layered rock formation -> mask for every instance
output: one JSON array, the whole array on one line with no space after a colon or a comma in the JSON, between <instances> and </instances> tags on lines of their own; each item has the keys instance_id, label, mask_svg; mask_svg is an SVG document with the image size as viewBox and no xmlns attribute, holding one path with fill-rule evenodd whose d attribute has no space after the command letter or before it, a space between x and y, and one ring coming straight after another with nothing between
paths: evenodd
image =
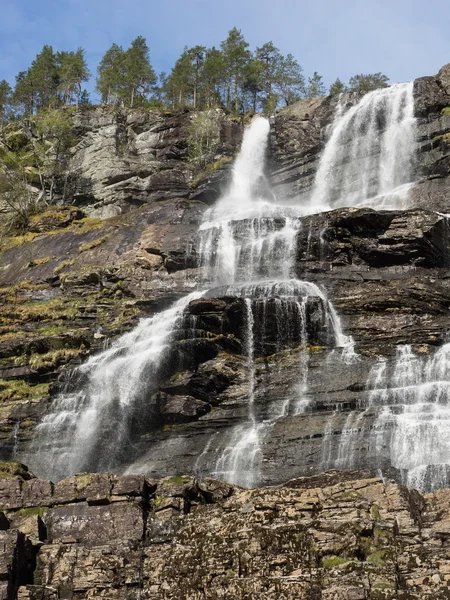
<instances>
[{"instance_id":1,"label":"layered rock formation","mask_svg":"<svg viewBox=\"0 0 450 600\"><path fill-rule=\"evenodd\" d=\"M2 597L35 600L66 598L242 599L247 598L276 599L314 598L365 600L447 598L449 593L450 565L448 553L450 491L444 490L431 494L422 494L373 476L369 471L329 472L317 477L292 480L282 487L247 491L212 479L198 482L189 477L174 477L155 481L141 476L85 474L63 480L56 484L36 479L20 465L8 463L0 467L9 470L9 478L1 478L0 569Z\"/></svg>"},{"instance_id":2,"label":"layered rock formation","mask_svg":"<svg viewBox=\"0 0 450 600\"><path fill-rule=\"evenodd\" d=\"M192 113L163 114L159 111L108 111L101 108L78 113L75 126L78 143L74 148L70 176L74 206L56 207L32 218L30 232L5 239L0 259L1 304L0 371L2 458L27 457L38 424L66 382L69 370L103 348L106 342L131 329L141 317L149 317L197 287L205 275L199 256L201 241L198 232L205 211L216 200L228 180L230 161L241 141L243 125L218 111L220 144L211 166L200 172L189 159L187 137ZM414 85L419 150L416 168L417 184L410 190L408 210L339 209L301 218L296 235L295 277L321 286L341 316L344 331L355 339L358 359L347 363L335 350L336 341L327 334L320 298L310 300L307 340L287 336L281 340L275 311L268 312L264 339L255 353L255 411L262 422L272 420L281 399L292 401L290 411L271 423L261 440L262 468L259 483L279 483L296 476L315 473L332 466L374 466L374 452L356 452L356 463L333 465L328 458L339 456L348 415L365 411L370 390L367 383L377 358L393 359L398 344L412 344L419 356L431 356L446 340L449 293L448 221L443 214L449 212L448 137L450 132L448 66L435 77L418 79ZM245 420L248 410L247 308L245 302L218 288L206 298L191 303L155 389L145 397L145 416L134 419L132 442L114 467L120 471L132 464L152 476L214 471L232 428ZM279 198L304 197L310 190L338 101L328 98L302 101L281 111L272 119L269 152L269 183ZM307 361L307 411L297 415L298 386ZM366 415L356 429L373 428L377 415ZM351 94L341 100L345 109L356 104L360 98Z\"/></svg>"}]
</instances>

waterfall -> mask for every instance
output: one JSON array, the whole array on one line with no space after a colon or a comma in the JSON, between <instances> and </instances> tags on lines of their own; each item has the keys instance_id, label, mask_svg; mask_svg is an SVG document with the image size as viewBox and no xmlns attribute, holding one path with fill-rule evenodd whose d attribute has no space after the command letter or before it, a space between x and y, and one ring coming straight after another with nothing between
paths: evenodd
<instances>
[{"instance_id":1,"label":"waterfall","mask_svg":"<svg viewBox=\"0 0 450 600\"><path fill-rule=\"evenodd\" d=\"M365 95L359 103L344 112L342 104L345 95L339 100L329 139L325 147L316 176L314 188L308 206L309 212L319 212L341 207L371 207L377 209L385 208L398 209L406 208L407 194L414 177L414 155L416 131L416 122L414 116L413 82L411 82L373 91Z\"/></svg>"},{"instance_id":2,"label":"waterfall","mask_svg":"<svg viewBox=\"0 0 450 600\"><path fill-rule=\"evenodd\" d=\"M170 308L140 322L135 329L117 340L111 348L93 357L72 372L65 388L54 401L51 410L38 425L36 438L28 459L32 468L42 476L58 478L84 470L105 470L129 465L134 455L133 433L150 430L153 425L152 399L171 364L171 351L186 318L186 310L191 301L203 296L240 298L243 302L245 322L244 349L247 361L247 387L241 400L245 406L246 417L228 432L211 472L235 483L250 486L258 483L263 462L262 445L264 438L278 419L304 411L308 404L308 345L318 343L332 348L344 361L352 362L356 356L352 339L343 333L339 316L323 290L314 283L295 279L296 236L301 224L301 207L281 206L271 191L264 174L269 125L265 118L256 118L245 132L241 150L234 163L230 187L215 206L207 210L199 229L199 246L202 290L186 296ZM258 374L258 361L287 348L298 353L298 379L291 387L293 392L261 410L260 399L264 399L264 386ZM200 469L203 461L211 463L207 455L218 446L215 431L196 460L196 468ZM196 337L197 316L189 316L190 336Z\"/></svg>"},{"instance_id":3,"label":"waterfall","mask_svg":"<svg viewBox=\"0 0 450 600\"><path fill-rule=\"evenodd\" d=\"M450 479L450 409L448 402L450 391L450 344L446 344L427 359L415 355L409 345L398 347L396 359L392 367L382 367L383 374L370 391L370 405L378 408L379 412L375 425L378 453L382 453L385 447L389 449L389 456L391 464L400 471L404 482L407 486L427 490L448 486Z\"/></svg>"},{"instance_id":4,"label":"waterfall","mask_svg":"<svg viewBox=\"0 0 450 600\"><path fill-rule=\"evenodd\" d=\"M264 161L270 125L266 119L258 118L245 133L241 151L235 163L229 190L206 214L200 229L200 255L205 281L220 287L212 289L209 294L244 298L247 318L247 352L249 381L247 402L248 406L247 421L235 427L215 465L214 474L235 483L249 487L257 483L262 459L262 441L275 423L291 411L295 413L304 411L307 405L307 376L308 362L307 345L310 340L307 327L309 301L314 299L320 303L322 312L321 326L327 333L327 343L340 348L350 361L355 356L352 339L343 334L339 317L323 291L314 283L292 279L295 269L296 234L301 226L300 207L281 206L268 188L264 175ZM258 419L255 403L255 396L262 393L256 377L255 355L266 356L289 346L300 347L299 376L295 406L291 407L289 397L270 409L271 418ZM271 331L271 337L276 339L275 346L268 347L265 339L269 321L276 324L276 331Z\"/></svg>"},{"instance_id":5,"label":"waterfall","mask_svg":"<svg viewBox=\"0 0 450 600\"><path fill-rule=\"evenodd\" d=\"M399 471L402 481L406 486L426 490L432 490L448 486L450 482L450 409L448 402L450 391L450 344L445 344L431 356L427 358L416 355L408 344L397 346L395 361L381 360L371 368L367 382L367 392L357 411L349 413L342 428L341 437L336 456L327 455L322 468L355 468L367 459L381 469L393 467ZM330 447L328 430L324 445ZM328 420L331 429L336 412ZM365 457L357 455L363 449Z\"/></svg>"},{"instance_id":6,"label":"waterfall","mask_svg":"<svg viewBox=\"0 0 450 600\"><path fill-rule=\"evenodd\" d=\"M45 416L37 428L36 435L29 461L40 476L59 478L85 470L106 470L112 467L124 451L124 447L132 445L130 438L134 418L145 420L145 412L149 409L144 402L155 390L160 369L176 328L180 326L184 310L191 301L201 297L201 292L193 292L180 300L172 307L150 318L141 320L137 327L117 340L110 349L92 357L83 365L74 370L64 392L57 396L53 403L51 412ZM70 390L75 382L75 392Z\"/></svg>"}]
</instances>

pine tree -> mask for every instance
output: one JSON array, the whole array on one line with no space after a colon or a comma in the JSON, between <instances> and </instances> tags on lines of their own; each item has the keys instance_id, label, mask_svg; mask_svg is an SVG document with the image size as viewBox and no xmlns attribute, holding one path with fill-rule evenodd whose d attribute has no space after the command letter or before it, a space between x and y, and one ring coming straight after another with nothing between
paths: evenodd
<instances>
[{"instance_id":1,"label":"pine tree","mask_svg":"<svg viewBox=\"0 0 450 600\"><path fill-rule=\"evenodd\" d=\"M0 82L0 123L4 121L6 118L11 99L12 90L9 84L5 79Z\"/></svg>"},{"instance_id":2,"label":"pine tree","mask_svg":"<svg viewBox=\"0 0 450 600\"><path fill-rule=\"evenodd\" d=\"M13 93L12 100L16 108L24 115L33 114L35 105L35 91L30 71L20 71L16 77L16 84Z\"/></svg>"},{"instance_id":3,"label":"pine tree","mask_svg":"<svg viewBox=\"0 0 450 600\"><path fill-rule=\"evenodd\" d=\"M338 95L345 92L347 89L344 83L338 78L337 78L334 83L330 86L329 93L332 96Z\"/></svg>"},{"instance_id":4,"label":"pine tree","mask_svg":"<svg viewBox=\"0 0 450 600\"><path fill-rule=\"evenodd\" d=\"M236 114L238 113L245 73L245 68L251 58L251 53L248 49L249 45L245 40L240 30L239 31L236 27L229 31L228 38L221 43L222 51L224 55L224 63L227 82L226 85L226 105L228 109L234 106L234 110Z\"/></svg>"},{"instance_id":5,"label":"pine tree","mask_svg":"<svg viewBox=\"0 0 450 600\"><path fill-rule=\"evenodd\" d=\"M62 94L62 99L65 104L72 102L74 97L76 98L76 104L80 103L82 91L82 83L89 80L90 74L84 55L85 51L81 47L75 52L57 52L58 71L60 84L58 89Z\"/></svg>"},{"instance_id":6,"label":"pine tree","mask_svg":"<svg viewBox=\"0 0 450 600\"><path fill-rule=\"evenodd\" d=\"M213 48L206 50L203 65L202 78L203 76L204 99L205 105L208 109L213 106L222 104L221 97L226 78L225 67L225 58L223 53L219 49Z\"/></svg>"},{"instance_id":7,"label":"pine tree","mask_svg":"<svg viewBox=\"0 0 450 600\"><path fill-rule=\"evenodd\" d=\"M289 54L281 58L276 78L276 85L278 90L286 105L289 105L298 100L305 94L305 81L302 72L302 68L292 54Z\"/></svg>"},{"instance_id":8,"label":"pine tree","mask_svg":"<svg viewBox=\"0 0 450 600\"><path fill-rule=\"evenodd\" d=\"M43 109L53 105L57 104L58 98L57 92L59 84L59 77L57 60L56 55L53 51L53 46L45 45L32 63L32 64L26 76L30 78L35 98L34 97L35 110Z\"/></svg>"},{"instance_id":9,"label":"pine tree","mask_svg":"<svg viewBox=\"0 0 450 600\"><path fill-rule=\"evenodd\" d=\"M256 58L261 64L261 78L264 91L263 105L267 112L272 112L276 107L278 103L278 96L275 91L274 87L276 83L282 57L278 48L276 48L272 42L268 42L261 47L256 49Z\"/></svg>"},{"instance_id":10,"label":"pine tree","mask_svg":"<svg viewBox=\"0 0 450 600\"><path fill-rule=\"evenodd\" d=\"M363 75L365 74L358 74L350 78L349 83L349 89L354 92L365 93L375 90L375 89L388 87L389 78L385 75L380 72L379 73Z\"/></svg>"},{"instance_id":11,"label":"pine tree","mask_svg":"<svg viewBox=\"0 0 450 600\"><path fill-rule=\"evenodd\" d=\"M326 90L322 80L323 79L321 75L320 76L316 70L313 74L313 76L308 79L307 96L309 98L315 98L324 96L326 94Z\"/></svg>"},{"instance_id":12,"label":"pine tree","mask_svg":"<svg viewBox=\"0 0 450 600\"><path fill-rule=\"evenodd\" d=\"M255 59L247 63L244 72L244 80L243 85L244 97L247 102L245 108L255 110L256 112L258 103L268 96L263 96L267 91L265 84L263 75L264 65L260 60Z\"/></svg>"},{"instance_id":13,"label":"pine tree","mask_svg":"<svg viewBox=\"0 0 450 600\"><path fill-rule=\"evenodd\" d=\"M102 103L109 105L114 104L118 101L119 96L124 77L123 71L124 53L122 47L114 43L106 52L101 61L97 69L98 73L96 84L96 90L101 94Z\"/></svg>"},{"instance_id":14,"label":"pine tree","mask_svg":"<svg viewBox=\"0 0 450 600\"><path fill-rule=\"evenodd\" d=\"M187 47L185 47L182 54L175 64L170 74L167 78L165 85L165 91L173 108L178 107L188 106L192 101L193 92L194 70L191 56Z\"/></svg>"},{"instance_id":15,"label":"pine tree","mask_svg":"<svg viewBox=\"0 0 450 600\"><path fill-rule=\"evenodd\" d=\"M130 48L124 53L122 63L122 71L123 77L120 88L119 96L125 106L133 107L138 99L141 103L147 96L155 85L157 81L157 76L150 62L149 51L145 38L139 35L131 44Z\"/></svg>"}]
</instances>

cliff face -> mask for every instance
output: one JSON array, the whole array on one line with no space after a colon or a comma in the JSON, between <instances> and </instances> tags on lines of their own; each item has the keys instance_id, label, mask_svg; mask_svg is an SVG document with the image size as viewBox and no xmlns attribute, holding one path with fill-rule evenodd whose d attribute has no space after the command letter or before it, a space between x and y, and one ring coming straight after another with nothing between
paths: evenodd
<instances>
[{"instance_id":1,"label":"cliff face","mask_svg":"<svg viewBox=\"0 0 450 600\"><path fill-rule=\"evenodd\" d=\"M2 458L32 460L35 428L68 378L59 376L104 347L105 342L131 329L142 318L153 314L194 289L205 274L199 258L200 243L198 230L205 211L219 196L229 178L230 162L241 142L243 125L218 112L219 144L212 165L199 171L188 158L189 113L162 114L158 111L110 111L97 109L78 113L74 122L77 145L73 148L69 176L73 206L53 208L33 218L29 233L5 239L0 257L1 315L0 353ZM262 439L260 483L278 483L333 467L374 467L374 451L364 434L349 441L342 434L353 415L356 433L372 430L377 417L368 410L371 372L378 357L394 363L396 346L409 343L424 361L446 341L449 301L448 223L443 214L450 212L449 172L450 90L447 65L437 76L416 80L414 87L418 134L417 183L410 192L409 210L340 209L304 217L296 235L296 277L318 284L339 311L345 333L354 337L358 355L356 362L340 360L325 332L326 308L318 299L307 306L308 412L292 411L268 428ZM144 416L132 420L132 442L114 467L120 470L131 465L155 477L214 470L220 451L234 426L244 419L248 409L248 363L246 355L246 307L242 299L230 298L222 288L190 304L172 352L159 376L157 389L146 395ZM310 191L321 153L330 130L338 99L305 100L283 110L272 119L269 155L269 182L278 197L301 197ZM304 351L287 338L280 340L275 309L267 313L264 333L255 357L255 406L259 416L269 422L280 398L293 398L298 394L299 366L305 360ZM376 459L393 477L400 478L385 448ZM98 459L84 468L101 470L111 467ZM353 94L340 101L351 107L360 100ZM347 463L342 453L353 454ZM191 333L194 318L197 334Z\"/></svg>"},{"instance_id":2,"label":"cliff face","mask_svg":"<svg viewBox=\"0 0 450 600\"><path fill-rule=\"evenodd\" d=\"M447 598L450 567L448 552L450 491L444 490L431 494L422 494L392 483L386 483L367 472L329 472L318 477L292 480L282 487L248 491L209 478L199 483L188 477L175 477L154 481L143 476L84 474L61 481L56 485L36 479L16 466L2 464L11 471L9 478L1 479L0 568L2 597L35 600L66 598L242 599L247 598L275 599L318 598L364 600Z\"/></svg>"}]
</instances>

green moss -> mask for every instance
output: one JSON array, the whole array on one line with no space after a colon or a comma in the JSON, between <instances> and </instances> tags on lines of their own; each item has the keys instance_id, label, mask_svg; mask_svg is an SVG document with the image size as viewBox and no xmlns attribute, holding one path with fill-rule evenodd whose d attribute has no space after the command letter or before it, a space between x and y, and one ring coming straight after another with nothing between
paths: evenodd
<instances>
[{"instance_id":1,"label":"green moss","mask_svg":"<svg viewBox=\"0 0 450 600\"><path fill-rule=\"evenodd\" d=\"M341 501L349 501L357 499L361 497L361 494L359 493L355 490L348 490L336 497L336 500Z\"/></svg>"},{"instance_id":2,"label":"green moss","mask_svg":"<svg viewBox=\"0 0 450 600\"><path fill-rule=\"evenodd\" d=\"M433 140L433 142L438 141L442 141L440 142L447 144L445 145L450 145L450 133L446 133L446 134L439 135L434 137Z\"/></svg>"},{"instance_id":3,"label":"green moss","mask_svg":"<svg viewBox=\"0 0 450 600\"><path fill-rule=\"evenodd\" d=\"M94 479L94 474L83 473L81 474L76 475L76 483L77 491L80 492L84 490L90 485L93 483Z\"/></svg>"},{"instance_id":4,"label":"green moss","mask_svg":"<svg viewBox=\"0 0 450 600\"><path fill-rule=\"evenodd\" d=\"M30 400L39 398L48 394L48 389L49 385L46 383L34 385L34 386L23 380L0 380L0 402L26 400Z\"/></svg>"},{"instance_id":5,"label":"green moss","mask_svg":"<svg viewBox=\"0 0 450 600\"><path fill-rule=\"evenodd\" d=\"M378 506L374 504L374 505L371 506L370 511L371 518L377 520L381 520L381 515Z\"/></svg>"},{"instance_id":6,"label":"green moss","mask_svg":"<svg viewBox=\"0 0 450 600\"><path fill-rule=\"evenodd\" d=\"M367 562L374 564L377 566L384 566L386 562L388 551L387 549L382 549L368 555L366 559Z\"/></svg>"},{"instance_id":7,"label":"green moss","mask_svg":"<svg viewBox=\"0 0 450 600\"><path fill-rule=\"evenodd\" d=\"M112 234L107 234L94 240L93 241L84 243L79 246L79 252L81 253L97 247L105 242Z\"/></svg>"},{"instance_id":8,"label":"green moss","mask_svg":"<svg viewBox=\"0 0 450 600\"><path fill-rule=\"evenodd\" d=\"M34 369L40 369L52 367L54 368L69 361L70 359L75 358L80 354L81 349L73 348L63 348L61 349L53 350L44 354L40 354L36 353L31 355L29 362L30 366Z\"/></svg>"},{"instance_id":9,"label":"green moss","mask_svg":"<svg viewBox=\"0 0 450 600\"><path fill-rule=\"evenodd\" d=\"M446 107L444 107L441 111L441 115L446 116L450 116L450 106Z\"/></svg>"},{"instance_id":10,"label":"green moss","mask_svg":"<svg viewBox=\"0 0 450 600\"><path fill-rule=\"evenodd\" d=\"M3 478L21 477L23 479L29 479L29 475L28 470L26 466L19 462L13 461L0 461L0 479Z\"/></svg>"},{"instance_id":11,"label":"green moss","mask_svg":"<svg viewBox=\"0 0 450 600\"><path fill-rule=\"evenodd\" d=\"M340 565L347 563L353 559L346 557L342 556L330 556L328 557L324 557L322 560L323 567L326 569L331 569Z\"/></svg>"},{"instance_id":12,"label":"green moss","mask_svg":"<svg viewBox=\"0 0 450 600\"><path fill-rule=\"evenodd\" d=\"M163 480L165 483L172 484L182 484L190 482L192 478L189 476L173 476Z\"/></svg>"},{"instance_id":13,"label":"green moss","mask_svg":"<svg viewBox=\"0 0 450 600\"><path fill-rule=\"evenodd\" d=\"M48 510L49 510L49 507L43 506L39 507L22 508L20 509L13 514L16 516L25 518L29 517L36 516L42 517L44 513Z\"/></svg>"},{"instance_id":14,"label":"green moss","mask_svg":"<svg viewBox=\"0 0 450 600\"><path fill-rule=\"evenodd\" d=\"M75 264L75 258L71 259L70 259L63 261L57 265L53 271L54 275L58 274L65 269Z\"/></svg>"},{"instance_id":15,"label":"green moss","mask_svg":"<svg viewBox=\"0 0 450 600\"><path fill-rule=\"evenodd\" d=\"M54 256L49 256L37 259L36 259L28 263L28 268L31 268L45 264L51 261L56 259L56 257Z\"/></svg>"},{"instance_id":16,"label":"green moss","mask_svg":"<svg viewBox=\"0 0 450 600\"><path fill-rule=\"evenodd\" d=\"M192 181L190 185L194 189L200 182L200 181L220 168L226 164L230 163L233 160L232 157L221 157L221 158L205 166L205 167Z\"/></svg>"}]
</instances>

